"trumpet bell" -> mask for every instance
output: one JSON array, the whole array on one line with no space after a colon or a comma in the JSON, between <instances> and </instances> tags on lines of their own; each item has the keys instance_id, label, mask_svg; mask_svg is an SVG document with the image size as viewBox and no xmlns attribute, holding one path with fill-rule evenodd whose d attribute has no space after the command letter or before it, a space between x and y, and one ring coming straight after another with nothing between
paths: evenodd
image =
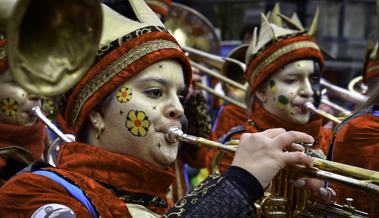
<instances>
[{"instance_id":1,"label":"trumpet bell","mask_svg":"<svg viewBox=\"0 0 379 218\"><path fill-rule=\"evenodd\" d=\"M82 75L88 70L93 61L101 35L102 25L102 12L100 2L91 0L64 0L60 1L42 0L13 0L11 1L2 1L0 8L0 32L4 33L7 38L8 62L9 68L16 82L27 91L36 94L50 96L58 94L68 90L74 84L81 79Z\"/></svg>"},{"instance_id":2,"label":"trumpet bell","mask_svg":"<svg viewBox=\"0 0 379 218\"><path fill-rule=\"evenodd\" d=\"M220 52L220 40L215 31L212 24L201 14L195 10L184 5L173 2L171 6L168 11L168 15L165 20L165 25L169 32L175 37L179 44L194 48L199 50L218 55Z\"/></svg>"}]
</instances>

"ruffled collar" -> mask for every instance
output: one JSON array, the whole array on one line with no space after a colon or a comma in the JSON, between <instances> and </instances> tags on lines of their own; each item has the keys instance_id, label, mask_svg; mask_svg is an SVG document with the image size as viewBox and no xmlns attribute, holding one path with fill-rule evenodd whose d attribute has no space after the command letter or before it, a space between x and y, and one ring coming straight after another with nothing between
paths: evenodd
<instances>
[{"instance_id":1,"label":"ruffled collar","mask_svg":"<svg viewBox=\"0 0 379 218\"><path fill-rule=\"evenodd\" d=\"M146 163L138 159L114 153L109 152L94 146L78 142L73 142L71 143L64 143L61 147L57 163L57 167L64 169L78 172L98 181L129 192L146 194L166 199L166 194L170 186L175 179L175 175L169 167L166 171Z\"/></svg>"}]
</instances>

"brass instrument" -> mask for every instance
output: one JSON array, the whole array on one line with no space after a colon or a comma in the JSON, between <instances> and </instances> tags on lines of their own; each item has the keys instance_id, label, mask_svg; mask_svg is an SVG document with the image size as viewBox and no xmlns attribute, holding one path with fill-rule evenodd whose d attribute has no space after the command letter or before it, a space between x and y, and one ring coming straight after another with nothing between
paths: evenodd
<instances>
[{"instance_id":1,"label":"brass instrument","mask_svg":"<svg viewBox=\"0 0 379 218\"><path fill-rule=\"evenodd\" d=\"M309 195L308 191L295 189L292 182L301 177L306 176L337 184L374 195L379 195L379 186L373 183L362 181L357 179L368 180L373 180L377 182L379 178L379 172L369 170L316 158L313 158L314 167L307 167L299 165L294 165L286 166L284 170L280 171L276 177L272 180L272 193L266 193L264 197L255 203L257 209L259 213L266 217L316 217L326 215L336 217L368 217L367 213L356 210L349 204L344 206L336 204L326 205L308 200ZM221 151L216 153L219 157L228 153L233 154L237 151L238 141L231 141L231 146L224 144L215 142L198 137L185 134L177 127L170 127L166 133L166 139L171 142L185 141L195 145ZM222 158L215 158L213 162L221 163ZM373 217L372 213L369 217Z\"/></svg>"},{"instance_id":2,"label":"brass instrument","mask_svg":"<svg viewBox=\"0 0 379 218\"><path fill-rule=\"evenodd\" d=\"M58 94L68 90L74 84L79 81L84 73L86 73L93 61L101 35L102 27L102 9L99 1L87 0L61 0L57 1L45 0L7 0L1 1L0 8L0 32L6 35L7 39L8 62L9 68L16 82L28 92L40 95L50 96Z\"/></svg>"},{"instance_id":3,"label":"brass instrument","mask_svg":"<svg viewBox=\"0 0 379 218\"><path fill-rule=\"evenodd\" d=\"M41 107L35 106L37 107L33 107L30 113L35 116L43 122L52 132L58 136L58 137L50 146L47 153L46 162L53 166L56 166L56 162L57 160L54 152L58 152L59 150L60 145L64 142L72 142L76 141L74 135L66 134L64 134L53 124L44 116L40 108Z\"/></svg>"},{"instance_id":4,"label":"brass instrument","mask_svg":"<svg viewBox=\"0 0 379 218\"><path fill-rule=\"evenodd\" d=\"M191 8L184 5L177 3L173 2L168 10L168 14L166 18L164 24L168 31L174 36L181 46L190 46L188 47L199 49L199 50L214 54L219 54L220 50L220 40L215 31L213 26L209 20L197 11Z\"/></svg>"},{"instance_id":5,"label":"brass instrument","mask_svg":"<svg viewBox=\"0 0 379 218\"><path fill-rule=\"evenodd\" d=\"M332 84L325 80L326 79L321 78L320 82L321 86L327 89L329 93L335 96L340 98L358 105L364 103L367 99L367 97L361 94L354 92L352 92L348 90L337 86Z\"/></svg>"},{"instance_id":6,"label":"brass instrument","mask_svg":"<svg viewBox=\"0 0 379 218\"><path fill-rule=\"evenodd\" d=\"M303 110L308 111L310 111L320 115L332 121L337 124L341 124L339 123L343 122L339 119L328 113L317 108L310 102L306 102L303 106Z\"/></svg>"},{"instance_id":7,"label":"brass instrument","mask_svg":"<svg viewBox=\"0 0 379 218\"><path fill-rule=\"evenodd\" d=\"M363 78L362 76L358 76L351 80L348 85L348 90L352 91L350 92L355 92L355 93L364 95L367 94L368 87L363 82Z\"/></svg>"}]
</instances>

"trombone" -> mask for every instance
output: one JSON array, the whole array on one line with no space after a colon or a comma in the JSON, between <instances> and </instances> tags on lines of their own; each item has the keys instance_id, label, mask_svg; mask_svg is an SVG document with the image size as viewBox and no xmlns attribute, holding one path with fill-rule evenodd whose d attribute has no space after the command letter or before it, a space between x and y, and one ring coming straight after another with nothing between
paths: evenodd
<instances>
[{"instance_id":1,"label":"trombone","mask_svg":"<svg viewBox=\"0 0 379 218\"><path fill-rule=\"evenodd\" d=\"M284 170L280 171L273 181L272 185L274 194L266 193L264 197L255 203L256 209L266 217L292 217L296 215L299 217L314 217L311 213L331 216L336 217L368 217L367 213L356 210L351 205L343 206L337 204L325 205L320 203L308 201L307 197L308 193L303 190L296 193L288 193L290 189L294 192L298 191L290 183L286 187L285 196L279 196L275 193L281 193L282 187L299 176L298 174L337 184L374 195L379 196L379 186L373 183L362 181L360 180L368 180L379 181L379 172L369 170L361 168L338 163L316 158L313 158L314 167L307 167L299 165L294 165L286 166ZM229 145L215 142L198 137L185 134L177 127L173 126L168 129L165 135L167 140L172 143L176 142L183 141L202 147L204 147L222 152L223 154L214 159L212 165L212 171L215 171L215 161L219 165L226 153L235 154L238 144L237 140L231 142ZM372 213L369 217L373 217Z\"/></svg>"}]
</instances>

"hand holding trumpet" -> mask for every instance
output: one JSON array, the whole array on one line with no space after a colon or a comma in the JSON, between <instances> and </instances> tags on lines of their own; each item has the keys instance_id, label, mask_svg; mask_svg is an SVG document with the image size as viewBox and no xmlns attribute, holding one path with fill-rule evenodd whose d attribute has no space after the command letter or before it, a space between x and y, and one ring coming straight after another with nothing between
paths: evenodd
<instances>
[{"instance_id":1,"label":"hand holding trumpet","mask_svg":"<svg viewBox=\"0 0 379 218\"><path fill-rule=\"evenodd\" d=\"M300 145L296 144L297 142L313 143L314 139L307 134L299 132L293 131L286 132L284 129L279 128L275 129L270 129L263 132L251 134L247 133L243 134L239 142L238 148L232 163L233 166L238 166L246 170L256 177L263 187L266 187L272 180L277 173L287 165L296 164L312 165L312 159L306 154L302 152L295 152L298 151L303 151ZM294 152L283 152L284 147L289 151L296 151Z\"/></svg>"}]
</instances>

